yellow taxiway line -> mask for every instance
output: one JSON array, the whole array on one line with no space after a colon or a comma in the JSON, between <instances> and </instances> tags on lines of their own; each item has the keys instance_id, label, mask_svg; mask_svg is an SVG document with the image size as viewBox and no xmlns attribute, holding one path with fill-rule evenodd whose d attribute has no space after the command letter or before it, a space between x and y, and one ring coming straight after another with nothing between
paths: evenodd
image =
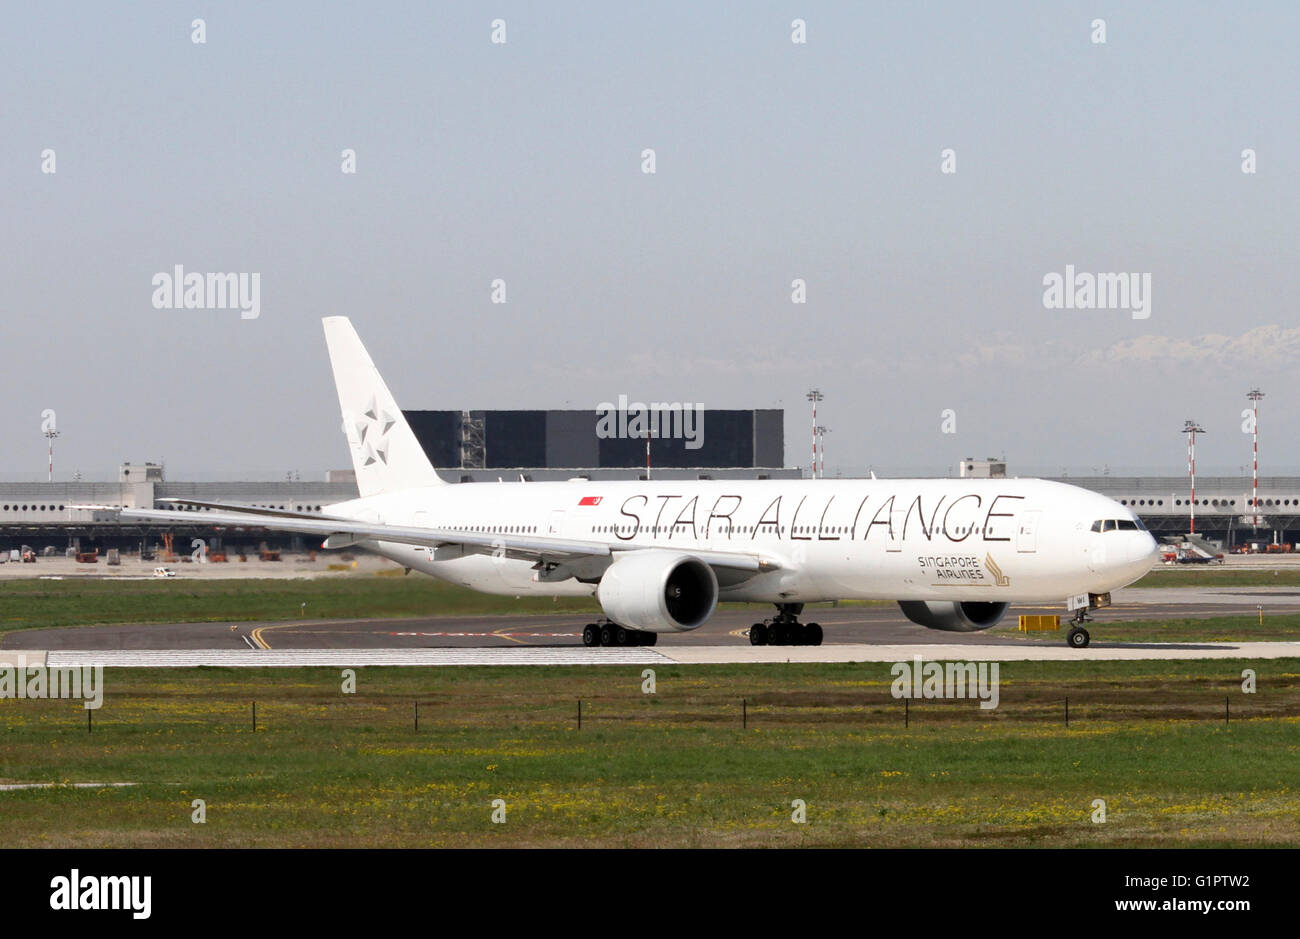
<instances>
[{"instance_id":1,"label":"yellow taxiway line","mask_svg":"<svg viewBox=\"0 0 1300 939\"><path fill-rule=\"evenodd\" d=\"M276 629L291 628L295 628L303 624L296 624L290 623L258 627L250 632L250 637L257 647L264 650L268 650L272 648L263 636L263 632Z\"/></svg>"}]
</instances>

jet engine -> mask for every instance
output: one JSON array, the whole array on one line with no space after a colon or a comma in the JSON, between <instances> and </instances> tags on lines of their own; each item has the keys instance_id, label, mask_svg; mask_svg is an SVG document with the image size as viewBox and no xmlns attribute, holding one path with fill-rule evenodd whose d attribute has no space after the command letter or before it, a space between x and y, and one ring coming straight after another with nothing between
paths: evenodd
<instances>
[{"instance_id":1,"label":"jet engine","mask_svg":"<svg viewBox=\"0 0 1300 939\"><path fill-rule=\"evenodd\" d=\"M716 607L719 589L715 574L709 565L689 554L654 550L641 550L621 554L605 571L598 585L596 595L605 613L613 622L625 627L653 632L685 631L695 629L709 619Z\"/></svg>"},{"instance_id":2,"label":"jet engine","mask_svg":"<svg viewBox=\"0 0 1300 939\"><path fill-rule=\"evenodd\" d=\"M913 622L931 629L958 632L969 632L987 629L998 623L1009 608L1009 603L976 602L899 601L899 606L906 617Z\"/></svg>"}]
</instances>

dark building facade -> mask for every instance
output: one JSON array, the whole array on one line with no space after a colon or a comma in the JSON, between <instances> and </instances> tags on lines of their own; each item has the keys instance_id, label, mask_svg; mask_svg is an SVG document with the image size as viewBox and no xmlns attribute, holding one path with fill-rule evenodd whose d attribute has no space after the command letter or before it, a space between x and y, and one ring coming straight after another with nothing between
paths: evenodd
<instances>
[{"instance_id":1,"label":"dark building facade","mask_svg":"<svg viewBox=\"0 0 1300 939\"><path fill-rule=\"evenodd\" d=\"M659 409L653 412L572 410L404 411L406 418L435 467L443 469L634 469L646 466L645 427L650 425L650 462L655 468L781 468L784 464L784 412L780 410L687 410Z\"/></svg>"}]
</instances>

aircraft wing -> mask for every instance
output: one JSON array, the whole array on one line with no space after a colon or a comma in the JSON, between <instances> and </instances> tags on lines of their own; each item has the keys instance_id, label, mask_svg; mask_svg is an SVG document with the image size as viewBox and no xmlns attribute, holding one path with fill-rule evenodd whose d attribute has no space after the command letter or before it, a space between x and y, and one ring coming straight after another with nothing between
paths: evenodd
<instances>
[{"instance_id":1,"label":"aircraft wing","mask_svg":"<svg viewBox=\"0 0 1300 939\"><path fill-rule=\"evenodd\" d=\"M270 508L234 503L223 503L177 498L163 498L156 501L170 505L191 506L205 510L234 511L254 515L293 518L312 518L316 519L338 517L320 513L307 513L296 511ZM185 516L192 519L192 515Z\"/></svg>"},{"instance_id":2,"label":"aircraft wing","mask_svg":"<svg viewBox=\"0 0 1300 939\"><path fill-rule=\"evenodd\" d=\"M147 509L118 509L121 520L170 524L198 524L222 527L245 527L319 535L323 538L323 548L341 548L358 545L366 541L381 541L430 548L458 546L474 552L532 561L542 564L568 562L580 559L612 558L619 553L638 550L665 549L664 545L616 545L533 534L489 534L444 529L390 525L384 523L274 510L249 510L213 503L190 503L211 506L216 509L198 513L179 510ZM754 574L777 569L781 565L773 559L755 553L681 549L715 568Z\"/></svg>"}]
</instances>

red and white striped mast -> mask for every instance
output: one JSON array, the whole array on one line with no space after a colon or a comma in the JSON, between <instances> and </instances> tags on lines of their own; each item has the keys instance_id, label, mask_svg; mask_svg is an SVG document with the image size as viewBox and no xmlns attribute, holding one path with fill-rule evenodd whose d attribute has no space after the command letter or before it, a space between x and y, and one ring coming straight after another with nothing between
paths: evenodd
<instances>
[{"instance_id":1,"label":"red and white striped mast","mask_svg":"<svg viewBox=\"0 0 1300 939\"><path fill-rule=\"evenodd\" d=\"M1265 394L1256 388L1251 390L1247 396L1252 402L1253 413L1252 420L1252 438L1253 456L1252 479L1252 528L1258 528L1260 520L1258 513L1259 502L1258 497L1258 402Z\"/></svg>"},{"instance_id":2,"label":"red and white striped mast","mask_svg":"<svg viewBox=\"0 0 1300 939\"><path fill-rule=\"evenodd\" d=\"M1188 469L1190 481L1190 493L1191 491L1189 534L1195 535L1195 507L1196 503L1195 488L1195 444L1196 434L1205 432L1203 428L1196 422L1192 420L1186 420L1183 432L1188 435Z\"/></svg>"},{"instance_id":3,"label":"red and white striped mast","mask_svg":"<svg viewBox=\"0 0 1300 939\"><path fill-rule=\"evenodd\" d=\"M47 437L48 445L48 479L52 482L53 454L53 444L54 440L59 434L58 430L51 429L43 431L43 436Z\"/></svg>"},{"instance_id":4,"label":"red and white striped mast","mask_svg":"<svg viewBox=\"0 0 1300 939\"><path fill-rule=\"evenodd\" d=\"M812 404L812 454L811 475L813 479L818 477L818 435L817 412L817 403L825 397L817 388L808 392L806 397Z\"/></svg>"}]
</instances>

